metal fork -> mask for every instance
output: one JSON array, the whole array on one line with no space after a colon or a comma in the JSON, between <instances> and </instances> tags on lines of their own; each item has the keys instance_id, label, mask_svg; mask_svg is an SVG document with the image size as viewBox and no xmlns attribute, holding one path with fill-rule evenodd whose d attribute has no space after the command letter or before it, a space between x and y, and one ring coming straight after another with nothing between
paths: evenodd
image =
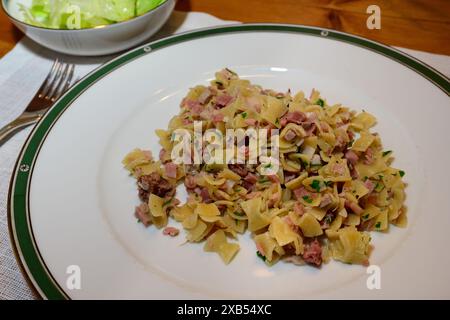
<instances>
[{"instance_id":1,"label":"metal fork","mask_svg":"<svg viewBox=\"0 0 450 320\"><path fill-rule=\"evenodd\" d=\"M0 146L4 143L16 132L26 127L39 121L45 113L55 102L61 95L69 89L72 83L75 68L74 64L70 64L62 62L56 59L49 73L43 83L26 109L18 118L7 125L0 130Z\"/></svg>"}]
</instances>

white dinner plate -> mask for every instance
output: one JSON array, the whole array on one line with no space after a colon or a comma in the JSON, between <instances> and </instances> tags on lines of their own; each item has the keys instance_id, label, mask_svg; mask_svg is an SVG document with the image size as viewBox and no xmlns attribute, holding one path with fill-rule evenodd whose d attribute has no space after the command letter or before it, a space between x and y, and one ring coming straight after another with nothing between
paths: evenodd
<instances>
[{"instance_id":1,"label":"white dinner plate","mask_svg":"<svg viewBox=\"0 0 450 320\"><path fill-rule=\"evenodd\" d=\"M450 117L449 80L428 66L392 48L366 39L335 31L304 26L259 24L221 27L191 32L156 41L122 55L91 73L61 98L34 129L20 155L12 178L9 200L10 229L18 258L32 284L43 297L52 299L131 298L161 299L166 298L250 298L254 299L353 298L450 298L450 253L447 236L450 229L449 123ZM394 166L405 170L408 217L408 228L391 227L388 233L373 233L371 263L379 267L382 288L369 290L367 286L368 273L365 267L332 261L320 269L283 263L268 268L255 254L256 249L248 235L240 237L241 251L230 265L224 265L216 254L203 252L202 244L181 245L184 241L183 233L176 238L165 237L154 226L146 229L134 219L134 207L138 202L135 180L122 168L121 159L134 147L147 148L158 154L158 141L153 130L166 127L170 118L178 113L180 101L191 86L207 83L223 67L229 67L243 77L268 88L284 91L288 88L309 92L313 87L319 90L329 103L341 103L355 110L367 110L379 119L375 130L379 132L386 149L395 150ZM80 270L81 288L73 288L73 276Z\"/></svg>"}]
</instances>

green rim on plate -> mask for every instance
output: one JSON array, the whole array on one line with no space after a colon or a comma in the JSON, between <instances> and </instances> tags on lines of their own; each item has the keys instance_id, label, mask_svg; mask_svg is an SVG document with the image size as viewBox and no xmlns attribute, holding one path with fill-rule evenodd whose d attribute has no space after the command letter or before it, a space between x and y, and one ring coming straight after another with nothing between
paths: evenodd
<instances>
[{"instance_id":1,"label":"green rim on plate","mask_svg":"<svg viewBox=\"0 0 450 320\"><path fill-rule=\"evenodd\" d=\"M81 93L97 81L114 70L141 56L148 54L155 50L185 41L227 33L267 31L265 32L287 32L315 36L344 42L370 50L383 55L415 71L430 81L450 96L450 84L449 79L425 64L397 50L382 44L356 36L341 32L320 28L291 25L267 24L245 24L205 29L181 34L153 42L128 52L93 71L70 90L52 107L35 127L24 146L16 163L13 176L11 181L8 202L8 219L11 239L17 257L29 281L41 296L48 299L70 299L69 295L62 289L54 279L42 258L34 238L29 209L29 191L34 165L41 147L52 127L61 115Z\"/></svg>"}]
</instances>

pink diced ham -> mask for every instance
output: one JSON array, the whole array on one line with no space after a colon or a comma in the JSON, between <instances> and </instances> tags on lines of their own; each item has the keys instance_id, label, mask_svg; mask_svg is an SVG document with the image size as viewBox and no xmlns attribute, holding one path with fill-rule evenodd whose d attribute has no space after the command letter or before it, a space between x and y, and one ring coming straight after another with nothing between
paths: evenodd
<instances>
[{"instance_id":1,"label":"pink diced ham","mask_svg":"<svg viewBox=\"0 0 450 320\"><path fill-rule=\"evenodd\" d=\"M258 180L257 175L254 175L256 174L250 172L250 173L246 174L248 175L243 179L247 182L252 183L250 184L255 184L257 181Z\"/></svg>"},{"instance_id":2,"label":"pink diced ham","mask_svg":"<svg viewBox=\"0 0 450 320\"><path fill-rule=\"evenodd\" d=\"M172 162L168 162L170 163L166 163L164 167L165 171L167 177L170 178L176 179L177 175L177 165Z\"/></svg>"},{"instance_id":3,"label":"pink diced ham","mask_svg":"<svg viewBox=\"0 0 450 320\"><path fill-rule=\"evenodd\" d=\"M147 203L144 202L135 208L135 217L142 223L143 223L145 227L149 226L151 223L151 218L149 214L149 208L147 204Z\"/></svg>"},{"instance_id":4,"label":"pink diced ham","mask_svg":"<svg viewBox=\"0 0 450 320\"><path fill-rule=\"evenodd\" d=\"M368 148L364 154L364 164L369 165L373 164L374 160L374 156L372 148Z\"/></svg>"},{"instance_id":5,"label":"pink diced ham","mask_svg":"<svg viewBox=\"0 0 450 320\"><path fill-rule=\"evenodd\" d=\"M308 263L316 266L320 266L322 263L322 248L318 240L316 238L315 240L304 246L304 248L303 259Z\"/></svg>"},{"instance_id":6,"label":"pink diced ham","mask_svg":"<svg viewBox=\"0 0 450 320\"><path fill-rule=\"evenodd\" d=\"M177 236L179 233L179 229L172 227L167 227L163 230L163 234L166 235L173 237Z\"/></svg>"},{"instance_id":7,"label":"pink diced ham","mask_svg":"<svg viewBox=\"0 0 450 320\"><path fill-rule=\"evenodd\" d=\"M246 124L249 126L256 126L257 122L257 120L255 119L245 119L244 123L245 121L245 125Z\"/></svg>"},{"instance_id":8,"label":"pink diced ham","mask_svg":"<svg viewBox=\"0 0 450 320\"><path fill-rule=\"evenodd\" d=\"M233 97L230 95L226 94L222 94L222 95L217 96L216 101L216 106L221 107L219 108L225 107L230 103L233 101Z\"/></svg>"},{"instance_id":9,"label":"pink diced ham","mask_svg":"<svg viewBox=\"0 0 450 320\"><path fill-rule=\"evenodd\" d=\"M186 188L191 189L195 188L197 185L195 177L191 175L187 175L185 178L184 183L186 187Z\"/></svg>"},{"instance_id":10,"label":"pink diced ham","mask_svg":"<svg viewBox=\"0 0 450 320\"><path fill-rule=\"evenodd\" d=\"M299 203L301 202L296 202L294 205L294 213L298 214L296 215L302 216L304 213L304 208L303 204Z\"/></svg>"},{"instance_id":11,"label":"pink diced ham","mask_svg":"<svg viewBox=\"0 0 450 320\"><path fill-rule=\"evenodd\" d=\"M364 185L369 191L368 193L370 194L375 189L375 185L371 180L367 179L364 183Z\"/></svg>"},{"instance_id":12,"label":"pink diced ham","mask_svg":"<svg viewBox=\"0 0 450 320\"><path fill-rule=\"evenodd\" d=\"M297 111L293 112L289 112L284 115L280 120L280 124L282 128L283 127L287 125L289 123L301 124L302 122L306 120L306 116L304 113Z\"/></svg>"},{"instance_id":13,"label":"pink diced ham","mask_svg":"<svg viewBox=\"0 0 450 320\"><path fill-rule=\"evenodd\" d=\"M353 151L352 150L348 150L345 154L345 158L347 159L350 164L354 165L358 162L359 158L357 154Z\"/></svg>"},{"instance_id":14,"label":"pink diced ham","mask_svg":"<svg viewBox=\"0 0 450 320\"><path fill-rule=\"evenodd\" d=\"M211 118L214 123L222 122L224 119L224 115L222 113L218 112L215 112L213 113Z\"/></svg>"},{"instance_id":15,"label":"pink diced ham","mask_svg":"<svg viewBox=\"0 0 450 320\"><path fill-rule=\"evenodd\" d=\"M311 193L305 189L306 188L302 186L298 188L293 190L295 197L299 200L303 198L305 196L311 197Z\"/></svg>"},{"instance_id":16,"label":"pink diced ham","mask_svg":"<svg viewBox=\"0 0 450 320\"><path fill-rule=\"evenodd\" d=\"M295 140L296 134L293 130L288 130L284 137L285 140L288 141L292 141L294 138Z\"/></svg>"}]
</instances>

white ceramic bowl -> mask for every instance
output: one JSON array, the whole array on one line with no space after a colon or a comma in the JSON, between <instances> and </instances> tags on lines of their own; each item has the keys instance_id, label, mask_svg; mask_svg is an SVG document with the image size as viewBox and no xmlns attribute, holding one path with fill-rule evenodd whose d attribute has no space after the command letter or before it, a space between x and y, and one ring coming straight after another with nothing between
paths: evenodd
<instances>
[{"instance_id":1,"label":"white ceramic bowl","mask_svg":"<svg viewBox=\"0 0 450 320\"><path fill-rule=\"evenodd\" d=\"M7 15L14 24L30 38L41 45L56 51L67 54L83 56L94 56L105 55L123 51L141 43L157 32L168 19L175 6L175 0L167 0L159 6L143 15L130 20L100 27L76 30L61 30L36 27L21 21L21 16L17 6L18 2L23 3L27 1L13 0L1 0L2 6Z\"/></svg>"}]
</instances>

